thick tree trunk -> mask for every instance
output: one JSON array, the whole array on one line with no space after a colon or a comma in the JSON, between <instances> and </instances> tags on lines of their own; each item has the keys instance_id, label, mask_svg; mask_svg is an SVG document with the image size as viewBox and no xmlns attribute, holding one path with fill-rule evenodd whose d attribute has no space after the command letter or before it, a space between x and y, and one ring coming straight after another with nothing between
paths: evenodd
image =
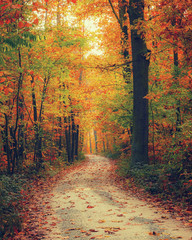
<instances>
[{"instance_id":1,"label":"thick tree trunk","mask_svg":"<svg viewBox=\"0 0 192 240\"><path fill-rule=\"evenodd\" d=\"M144 0L130 0L129 7L129 15L131 27L132 27L131 32L132 53L133 69L133 128L132 151L132 155L131 157L132 165L141 164L148 164L148 100L144 98L148 93L148 79L149 57L149 52L146 46L145 40L138 32L134 27L137 22L144 19Z\"/></svg>"}]
</instances>

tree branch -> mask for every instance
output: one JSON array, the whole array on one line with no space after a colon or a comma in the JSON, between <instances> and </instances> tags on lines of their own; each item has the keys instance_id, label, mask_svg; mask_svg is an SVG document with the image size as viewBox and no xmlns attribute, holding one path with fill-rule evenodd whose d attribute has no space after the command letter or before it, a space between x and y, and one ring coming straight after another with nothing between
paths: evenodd
<instances>
[{"instance_id":1,"label":"tree branch","mask_svg":"<svg viewBox=\"0 0 192 240\"><path fill-rule=\"evenodd\" d=\"M123 27L121 22L117 14L111 1L112 0L108 0L114 14L122 30Z\"/></svg>"}]
</instances>

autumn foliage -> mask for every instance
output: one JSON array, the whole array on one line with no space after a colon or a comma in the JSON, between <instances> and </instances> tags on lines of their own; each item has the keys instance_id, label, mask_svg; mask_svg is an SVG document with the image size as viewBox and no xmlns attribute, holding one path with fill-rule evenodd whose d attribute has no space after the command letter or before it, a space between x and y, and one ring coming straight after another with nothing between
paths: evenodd
<instances>
[{"instance_id":1,"label":"autumn foliage","mask_svg":"<svg viewBox=\"0 0 192 240\"><path fill-rule=\"evenodd\" d=\"M69 0L62 2L54 0L39 1L21 1L1 0L0 5L0 135L0 170L2 174L12 175L24 172L29 173L36 172L54 167L72 163L81 156L82 151L86 153L98 153L121 159L127 163L123 171L127 177L133 135L133 80L131 46L131 29L129 19L128 1L122 0L106 1L102 0L88 1ZM180 179L178 189L182 189L183 196L177 195L191 204L192 130L192 66L192 32L191 28L192 12L192 0L162 0L154 1L146 0L144 10L144 20L137 21L134 27L145 42L149 51L142 56L149 62L149 92L144 98L148 101L149 111L149 141L148 145L149 165L154 166L158 165L167 173L166 183ZM137 177L140 173L131 173ZM147 166L146 172L150 172Z\"/></svg>"}]
</instances>

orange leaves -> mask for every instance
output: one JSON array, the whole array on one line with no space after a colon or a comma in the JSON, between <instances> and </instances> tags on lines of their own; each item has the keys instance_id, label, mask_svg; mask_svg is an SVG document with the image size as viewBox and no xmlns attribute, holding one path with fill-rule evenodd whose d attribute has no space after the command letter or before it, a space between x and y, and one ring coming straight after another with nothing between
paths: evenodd
<instances>
[{"instance_id":1,"label":"orange leaves","mask_svg":"<svg viewBox=\"0 0 192 240\"><path fill-rule=\"evenodd\" d=\"M72 3L76 4L78 0L67 0L68 3Z\"/></svg>"},{"instance_id":2,"label":"orange leaves","mask_svg":"<svg viewBox=\"0 0 192 240\"><path fill-rule=\"evenodd\" d=\"M161 97L161 93L158 93L156 94L152 92L151 93L150 92L147 96L143 97L149 100L154 100L156 103Z\"/></svg>"},{"instance_id":3,"label":"orange leaves","mask_svg":"<svg viewBox=\"0 0 192 240\"><path fill-rule=\"evenodd\" d=\"M37 17L33 22L33 24L38 25L39 20L38 19Z\"/></svg>"},{"instance_id":4,"label":"orange leaves","mask_svg":"<svg viewBox=\"0 0 192 240\"><path fill-rule=\"evenodd\" d=\"M149 232L149 235L154 236L159 236L161 234L159 233L158 233L154 231L153 232Z\"/></svg>"}]
</instances>

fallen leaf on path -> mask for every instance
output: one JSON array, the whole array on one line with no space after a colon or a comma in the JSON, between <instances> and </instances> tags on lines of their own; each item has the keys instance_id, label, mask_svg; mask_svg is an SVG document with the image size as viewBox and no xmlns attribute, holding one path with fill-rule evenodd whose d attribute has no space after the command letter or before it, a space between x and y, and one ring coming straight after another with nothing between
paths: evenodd
<instances>
[{"instance_id":1,"label":"fallen leaf on path","mask_svg":"<svg viewBox=\"0 0 192 240\"><path fill-rule=\"evenodd\" d=\"M103 238L103 235L97 235L90 238L91 239L99 239Z\"/></svg>"},{"instance_id":2,"label":"fallen leaf on path","mask_svg":"<svg viewBox=\"0 0 192 240\"><path fill-rule=\"evenodd\" d=\"M52 226L56 226L56 223L52 222L54 223L49 224Z\"/></svg>"},{"instance_id":3,"label":"fallen leaf on path","mask_svg":"<svg viewBox=\"0 0 192 240\"><path fill-rule=\"evenodd\" d=\"M99 232L97 230L93 229L89 229L90 232Z\"/></svg>"},{"instance_id":4,"label":"fallen leaf on path","mask_svg":"<svg viewBox=\"0 0 192 240\"><path fill-rule=\"evenodd\" d=\"M106 233L111 234L115 234L115 232L109 230L105 230Z\"/></svg>"},{"instance_id":5,"label":"fallen leaf on path","mask_svg":"<svg viewBox=\"0 0 192 240\"><path fill-rule=\"evenodd\" d=\"M116 221L118 220L112 220L112 222L119 223L123 222L123 220Z\"/></svg>"},{"instance_id":6,"label":"fallen leaf on path","mask_svg":"<svg viewBox=\"0 0 192 240\"><path fill-rule=\"evenodd\" d=\"M70 228L65 230L66 231L71 231L76 230L80 230L80 228Z\"/></svg>"},{"instance_id":7,"label":"fallen leaf on path","mask_svg":"<svg viewBox=\"0 0 192 240\"><path fill-rule=\"evenodd\" d=\"M124 225L131 225L133 223L128 222Z\"/></svg>"},{"instance_id":8,"label":"fallen leaf on path","mask_svg":"<svg viewBox=\"0 0 192 240\"><path fill-rule=\"evenodd\" d=\"M125 215L121 214L118 214L117 217L123 217Z\"/></svg>"},{"instance_id":9,"label":"fallen leaf on path","mask_svg":"<svg viewBox=\"0 0 192 240\"><path fill-rule=\"evenodd\" d=\"M105 223L105 220L99 220L98 223Z\"/></svg>"},{"instance_id":10,"label":"fallen leaf on path","mask_svg":"<svg viewBox=\"0 0 192 240\"><path fill-rule=\"evenodd\" d=\"M160 234L161 233L156 233L154 230L153 232L149 232L149 235L155 236L159 236Z\"/></svg>"},{"instance_id":11,"label":"fallen leaf on path","mask_svg":"<svg viewBox=\"0 0 192 240\"><path fill-rule=\"evenodd\" d=\"M94 208L94 206L88 205L87 208Z\"/></svg>"},{"instance_id":12,"label":"fallen leaf on path","mask_svg":"<svg viewBox=\"0 0 192 240\"><path fill-rule=\"evenodd\" d=\"M168 218L167 216L161 216L161 218L165 219L169 219Z\"/></svg>"}]
</instances>

